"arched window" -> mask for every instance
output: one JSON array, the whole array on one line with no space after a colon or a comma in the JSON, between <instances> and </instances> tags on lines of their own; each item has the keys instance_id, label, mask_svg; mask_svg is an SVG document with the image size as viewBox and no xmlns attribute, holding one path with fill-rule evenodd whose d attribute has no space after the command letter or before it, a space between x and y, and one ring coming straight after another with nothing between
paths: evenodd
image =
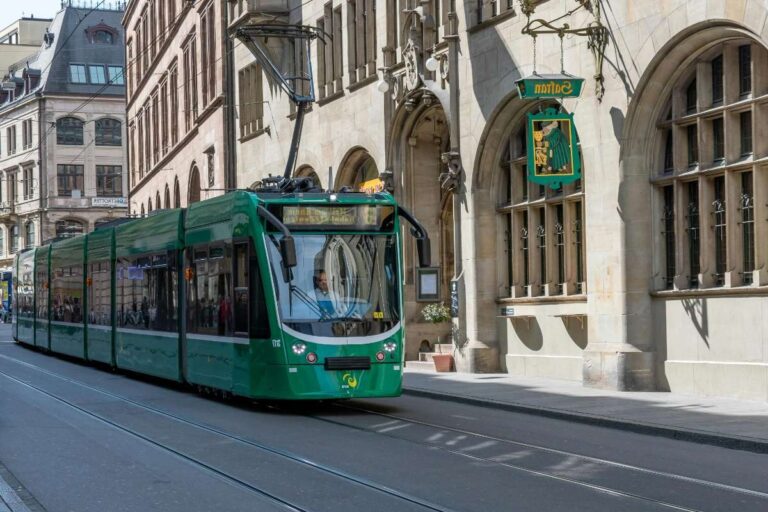
<instances>
[{"instance_id":1,"label":"arched window","mask_svg":"<svg viewBox=\"0 0 768 512\"><path fill-rule=\"evenodd\" d=\"M768 79L761 74L753 75L753 70L768 57L763 47L748 40L735 40L706 48L687 69L680 69L677 79L671 77L669 94L659 104L665 106L659 116L653 179L657 184L654 196L661 243L656 265L660 279L655 286L660 289L685 289L746 286L752 286L762 244L756 244L755 233L761 231L759 215L755 216L755 207L768 201L757 178L766 170L759 163L763 144L752 146L765 109L754 100L768 85Z\"/></svg>"},{"instance_id":2,"label":"arched window","mask_svg":"<svg viewBox=\"0 0 768 512\"><path fill-rule=\"evenodd\" d=\"M15 224L11 227L10 234L10 254L14 254L18 252L19 246L19 228L17 224Z\"/></svg>"},{"instance_id":3,"label":"arched window","mask_svg":"<svg viewBox=\"0 0 768 512\"><path fill-rule=\"evenodd\" d=\"M0 229L0 256L4 256L5 254L5 230L1 228Z\"/></svg>"},{"instance_id":4,"label":"arched window","mask_svg":"<svg viewBox=\"0 0 768 512\"><path fill-rule=\"evenodd\" d=\"M142 202L141 209L141 217L144 217L146 214L145 207L143 203Z\"/></svg>"},{"instance_id":5,"label":"arched window","mask_svg":"<svg viewBox=\"0 0 768 512\"><path fill-rule=\"evenodd\" d=\"M72 237L84 233L84 226L82 222L74 220L61 220L56 222L56 237L61 238Z\"/></svg>"},{"instance_id":6,"label":"arched window","mask_svg":"<svg viewBox=\"0 0 768 512\"><path fill-rule=\"evenodd\" d=\"M122 146L122 135L121 128L122 124L119 120L108 118L100 119L95 122L95 144L98 146Z\"/></svg>"},{"instance_id":7,"label":"arched window","mask_svg":"<svg viewBox=\"0 0 768 512\"><path fill-rule=\"evenodd\" d=\"M189 185L188 200L188 204L192 204L196 202L200 201L200 194L201 190L199 170L198 170L197 166L193 166L190 177Z\"/></svg>"},{"instance_id":8,"label":"arched window","mask_svg":"<svg viewBox=\"0 0 768 512\"><path fill-rule=\"evenodd\" d=\"M164 204L166 209L170 209L171 207L171 203L170 190L168 185L166 183L165 190L165 199Z\"/></svg>"},{"instance_id":9,"label":"arched window","mask_svg":"<svg viewBox=\"0 0 768 512\"><path fill-rule=\"evenodd\" d=\"M98 30L93 33L93 42L103 44L113 44L114 40L114 36L111 32L104 30Z\"/></svg>"},{"instance_id":10,"label":"arched window","mask_svg":"<svg viewBox=\"0 0 768 512\"><path fill-rule=\"evenodd\" d=\"M72 117L64 117L57 120L57 144L64 145L83 145L83 129L84 123L82 120Z\"/></svg>"},{"instance_id":11,"label":"arched window","mask_svg":"<svg viewBox=\"0 0 768 512\"><path fill-rule=\"evenodd\" d=\"M159 190L156 194L155 203L157 209L162 209L162 205L160 197Z\"/></svg>"},{"instance_id":12,"label":"arched window","mask_svg":"<svg viewBox=\"0 0 768 512\"><path fill-rule=\"evenodd\" d=\"M296 172L296 177L309 178L316 187L320 187L321 183L319 177L313 168L308 165L306 165L299 168Z\"/></svg>"},{"instance_id":13,"label":"arched window","mask_svg":"<svg viewBox=\"0 0 768 512\"><path fill-rule=\"evenodd\" d=\"M506 242L499 257L499 297L527 297L584 294L586 275L584 233L584 192L581 180L564 185L555 190L528 180L527 131L525 114L521 113L512 124L499 164L496 185L497 194L496 201L499 213L499 230ZM542 108L550 105L542 104Z\"/></svg>"},{"instance_id":14,"label":"arched window","mask_svg":"<svg viewBox=\"0 0 768 512\"><path fill-rule=\"evenodd\" d=\"M342 164L339 173L336 183L338 189L346 186L358 191L361 184L367 181L374 180L379 177L379 172L374 160L365 149L359 149L349 154Z\"/></svg>"},{"instance_id":15,"label":"arched window","mask_svg":"<svg viewBox=\"0 0 768 512\"><path fill-rule=\"evenodd\" d=\"M175 177L174 184L174 208L180 208L181 206L180 186L179 182L178 177Z\"/></svg>"},{"instance_id":16,"label":"arched window","mask_svg":"<svg viewBox=\"0 0 768 512\"><path fill-rule=\"evenodd\" d=\"M25 226L25 248L30 248L36 246L35 229L35 225L33 221L28 221Z\"/></svg>"},{"instance_id":17,"label":"arched window","mask_svg":"<svg viewBox=\"0 0 768 512\"><path fill-rule=\"evenodd\" d=\"M148 201L147 212L147 213L151 213L153 210L153 205L151 197Z\"/></svg>"}]
</instances>

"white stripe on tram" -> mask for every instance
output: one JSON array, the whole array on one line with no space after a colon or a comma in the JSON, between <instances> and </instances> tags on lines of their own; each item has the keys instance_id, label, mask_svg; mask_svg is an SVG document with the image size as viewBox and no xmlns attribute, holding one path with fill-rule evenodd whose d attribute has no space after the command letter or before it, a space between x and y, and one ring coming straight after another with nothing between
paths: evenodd
<instances>
[{"instance_id":1,"label":"white stripe on tram","mask_svg":"<svg viewBox=\"0 0 768 512\"><path fill-rule=\"evenodd\" d=\"M246 345L250 344L249 338L239 338L222 336L218 336L202 334L197 334L187 333L185 337L189 340L202 341L208 341L220 343L224 343Z\"/></svg>"},{"instance_id":2,"label":"white stripe on tram","mask_svg":"<svg viewBox=\"0 0 768 512\"><path fill-rule=\"evenodd\" d=\"M374 343L383 341L395 335L400 328L400 321L389 330L375 335L363 336L338 337L322 336L317 336L299 332L289 327L283 322L282 329L288 334L300 340L307 341L322 345L358 345Z\"/></svg>"}]
</instances>

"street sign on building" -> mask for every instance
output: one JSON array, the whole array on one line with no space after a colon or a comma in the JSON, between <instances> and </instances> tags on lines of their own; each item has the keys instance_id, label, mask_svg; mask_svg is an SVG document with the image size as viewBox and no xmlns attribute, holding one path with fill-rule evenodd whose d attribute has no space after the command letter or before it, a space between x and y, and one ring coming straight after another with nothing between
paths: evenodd
<instances>
[{"instance_id":1,"label":"street sign on building","mask_svg":"<svg viewBox=\"0 0 768 512\"><path fill-rule=\"evenodd\" d=\"M517 87L520 98L525 99L558 98L571 98L580 96L584 79L565 74L550 74L544 75L534 74L529 76L521 78L515 82Z\"/></svg>"},{"instance_id":2,"label":"street sign on building","mask_svg":"<svg viewBox=\"0 0 768 512\"><path fill-rule=\"evenodd\" d=\"M124 197L93 197L90 204L94 207L127 207L127 199Z\"/></svg>"}]
</instances>

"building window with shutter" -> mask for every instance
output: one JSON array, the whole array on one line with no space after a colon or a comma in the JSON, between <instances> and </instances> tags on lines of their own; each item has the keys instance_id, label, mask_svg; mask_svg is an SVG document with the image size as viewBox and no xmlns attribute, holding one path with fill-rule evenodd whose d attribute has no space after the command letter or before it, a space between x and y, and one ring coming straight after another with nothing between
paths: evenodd
<instances>
[{"instance_id":1,"label":"building window with shutter","mask_svg":"<svg viewBox=\"0 0 768 512\"><path fill-rule=\"evenodd\" d=\"M254 63L239 71L238 75L239 83L240 136L242 140L262 133L264 128L263 119L263 76L261 67L258 63Z\"/></svg>"},{"instance_id":2,"label":"building window with shutter","mask_svg":"<svg viewBox=\"0 0 768 512\"><path fill-rule=\"evenodd\" d=\"M16 153L16 145L17 141L16 136L16 125L6 128L6 151L7 155L12 155Z\"/></svg>"},{"instance_id":3,"label":"building window with shutter","mask_svg":"<svg viewBox=\"0 0 768 512\"><path fill-rule=\"evenodd\" d=\"M57 174L58 196L63 197L71 197L74 189L82 193L84 186L84 165L62 164L58 164L57 169Z\"/></svg>"},{"instance_id":4,"label":"building window with shutter","mask_svg":"<svg viewBox=\"0 0 768 512\"><path fill-rule=\"evenodd\" d=\"M347 8L347 28L349 45L348 58L350 84L358 82L376 74L375 59L376 55L375 20L375 0L349 0Z\"/></svg>"},{"instance_id":5,"label":"building window with shutter","mask_svg":"<svg viewBox=\"0 0 768 512\"><path fill-rule=\"evenodd\" d=\"M122 197L122 166L116 165L96 165L97 191L97 196L104 197Z\"/></svg>"}]
</instances>

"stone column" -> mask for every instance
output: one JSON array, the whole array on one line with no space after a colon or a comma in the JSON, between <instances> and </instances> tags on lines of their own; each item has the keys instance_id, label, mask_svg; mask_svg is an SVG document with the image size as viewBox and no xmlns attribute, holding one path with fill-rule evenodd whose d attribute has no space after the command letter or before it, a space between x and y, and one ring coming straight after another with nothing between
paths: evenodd
<instances>
[{"instance_id":1,"label":"stone column","mask_svg":"<svg viewBox=\"0 0 768 512\"><path fill-rule=\"evenodd\" d=\"M584 160L585 196L585 220L589 342L584 352L583 381L585 386L619 390L649 390L654 388L654 351L651 333L651 302L649 292L652 263L652 219L649 174L644 158L628 159L621 153L628 141L623 139L626 99L617 88L607 84L608 89L602 103L592 98L581 99L586 108L575 110L575 120L579 128ZM646 133L633 133L631 143L646 147L652 142Z\"/></svg>"}]
</instances>

